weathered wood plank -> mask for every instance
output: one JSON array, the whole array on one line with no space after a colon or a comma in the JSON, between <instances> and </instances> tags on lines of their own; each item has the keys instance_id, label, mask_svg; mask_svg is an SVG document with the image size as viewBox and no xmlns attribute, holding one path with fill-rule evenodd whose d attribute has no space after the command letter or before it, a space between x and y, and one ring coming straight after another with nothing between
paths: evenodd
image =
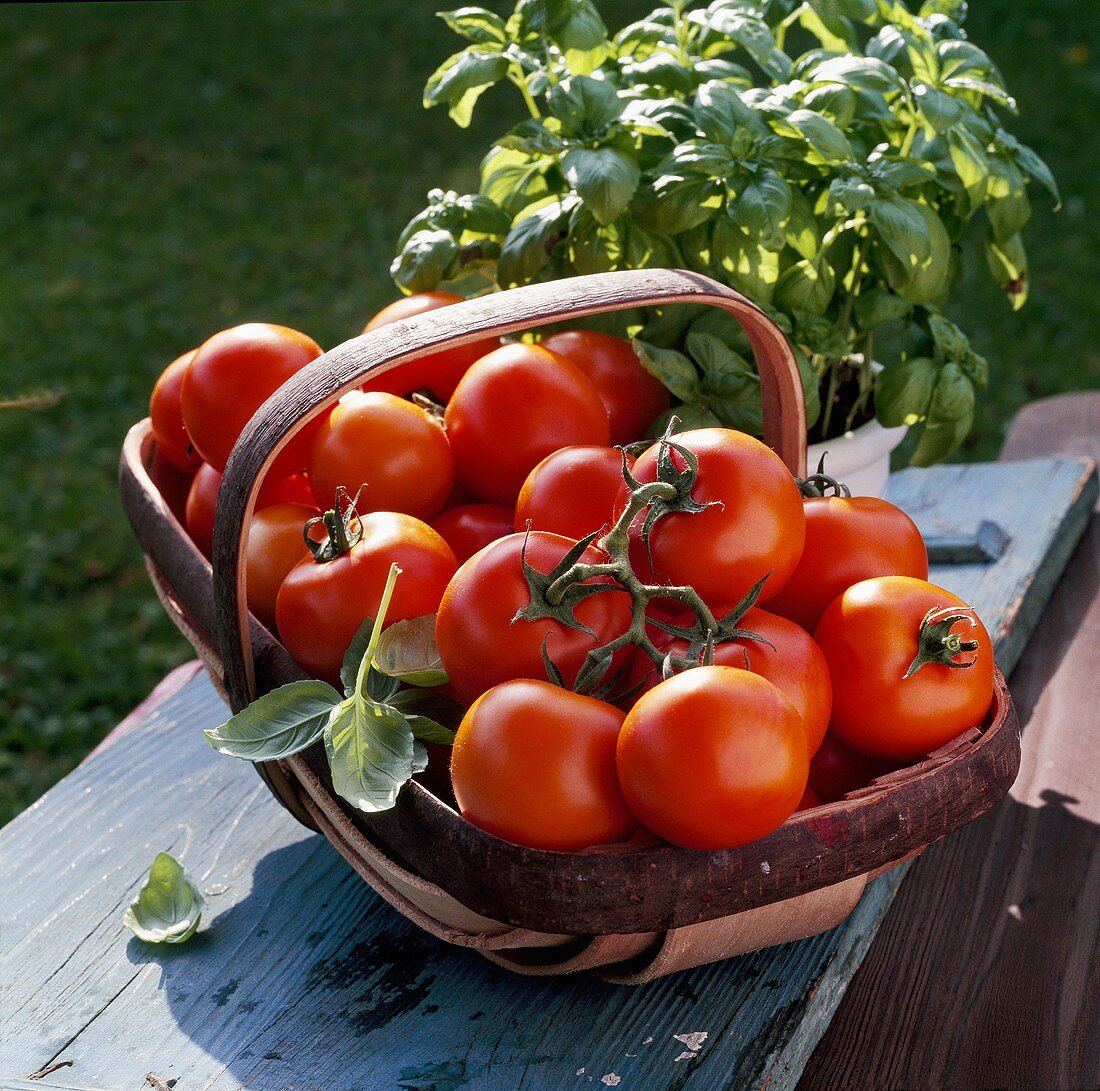
<instances>
[{"instance_id":1,"label":"weathered wood plank","mask_svg":"<svg viewBox=\"0 0 1100 1091\"><path fill-rule=\"evenodd\" d=\"M876 882L849 922L828 935L679 974L630 991L587 978L521 979L423 935L374 896L321 839L308 834L279 809L250 769L211 752L199 732L221 719L225 709L202 677L169 698L123 740L94 757L0 833L3 1022L0 1081L20 1081L54 1059L73 1059L74 1066L47 1078L59 1087L141 1087L147 1071L190 1088L541 1088L621 1085L633 1088L697 1088L793 1085L872 936L892 875ZM177 854L210 894L207 921L193 942L168 952L147 948L123 932L120 916L159 848ZM1020 557L1031 557L1014 582L976 574L977 604L986 616L1021 619L1016 603L1066 520L1028 513L1024 527L998 513ZM1019 469L1047 512L1067 511L1080 492L1081 467L1067 464ZM956 520L990 514L981 504L956 495L956 467L932 471ZM1007 482L989 501L1012 491Z\"/></svg>"},{"instance_id":2,"label":"weathered wood plank","mask_svg":"<svg viewBox=\"0 0 1100 1091\"><path fill-rule=\"evenodd\" d=\"M891 1086L1084 1088L1100 1086L1100 761L1096 740L1100 689L1100 516L1096 516L1066 571L1012 680L1023 729L1023 765L1010 797L982 819L921 857L804 1074L802 1086L815 1089ZM1028 407L1012 428L1003 452L1010 458L1030 457L1068 447L1076 454L1100 457L1100 394L1061 397Z\"/></svg>"}]
</instances>

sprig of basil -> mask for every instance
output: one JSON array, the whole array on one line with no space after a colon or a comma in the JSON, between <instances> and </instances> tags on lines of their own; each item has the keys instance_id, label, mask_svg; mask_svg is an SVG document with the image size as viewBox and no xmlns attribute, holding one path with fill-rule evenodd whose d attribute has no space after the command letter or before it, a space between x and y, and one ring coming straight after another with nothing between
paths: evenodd
<instances>
[{"instance_id":1,"label":"sprig of basil","mask_svg":"<svg viewBox=\"0 0 1100 1091\"><path fill-rule=\"evenodd\" d=\"M432 700L425 689L402 690L402 683L424 688L441 685L447 681L434 640L434 615L399 622L383 629L384 614L399 570L393 565L379 610L379 619L366 619L349 645L341 671L344 695L323 681L307 680L291 683L262 696L217 728L203 732L208 742L218 752L255 762L282 760L323 740L336 792L359 810L370 811L392 808L401 787L426 765L427 757L421 741L450 744L454 732L431 717L438 710L454 721L454 705Z\"/></svg>"}]
</instances>

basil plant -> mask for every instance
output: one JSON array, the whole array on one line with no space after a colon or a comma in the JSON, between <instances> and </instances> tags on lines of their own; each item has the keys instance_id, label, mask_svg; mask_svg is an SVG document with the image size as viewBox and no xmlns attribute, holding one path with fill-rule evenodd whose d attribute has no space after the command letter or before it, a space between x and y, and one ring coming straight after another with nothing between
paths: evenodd
<instances>
[{"instance_id":1,"label":"basil plant","mask_svg":"<svg viewBox=\"0 0 1100 1091\"><path fill-rule=\"evenodd\" d=\"M624 268L683 266L731 286L767 310L792 340L803 375L812 438L830 438L873 416L885 425L919 425L911 461L926 465L947 456L970 430L976 391L987 384L987 363L942 311L960 272L960 239L975 216L984 230L987 265L1014 310L1026 301L1029 277L1021 232L1030 215L1029 188L1036 181L1058 201L1056 183L1043 161L1002 126L1015 106L993 61L964 35L965 0L927 0L916 14L898 0L720 0L705 5L673 0L616 33L609 32L593 0L519 0L507 18L477 6L440 15L468 44L442 64L425 85L425 106L446 105L456 124L467 126L480 95L498 82L515 88L518 123L498 138L483 160L478 194L435 191L400 236L391 274L404 292L444 288L467 295L537 281ZM602 328L636 338L641 359L673 391L685 427L715 424L759 429L759 387L745 340L733 323L700 308L680 307L607 316Z\"/></svg>"}]
</instances>

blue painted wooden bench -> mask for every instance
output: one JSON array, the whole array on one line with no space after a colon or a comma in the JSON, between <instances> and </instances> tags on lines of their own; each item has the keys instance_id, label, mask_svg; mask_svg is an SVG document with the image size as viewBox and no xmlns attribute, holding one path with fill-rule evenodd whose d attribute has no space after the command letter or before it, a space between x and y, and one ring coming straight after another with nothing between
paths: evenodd
<instances>
[{"instance_id":1,"label":"blue painted wooden bench","mask_svg":"<svg viewBox=\"0 0 1100 1091\"><path fill-rule=\"evenodd\" d=\"M175 674L83 765L0 833L0 1088L338 1089L379 1088L444 1091L525 1088L790 1088L806 1070L804 1086L872 1087L893 1047L877 1026L876 1004L894 1010L924 983L919 949L875 943L875 992L841 1017L814 1054L854 974L851 996L861 990L861 964L898 891L917 887L903 866L874 881L849 921L823 936L685 972L631 990L583 977L523 979L423 935L376 897L321 838L307 833L279 808L250 769L211 752L200 732L224 718L224 705L193 666ZM895 475L891 493L925 528L960 527L995 518L1012 538L1007 553L997 564L952 566L932 575L976 604L994 634L1005 673L1015 665L1090 516L1097 486L1093 468L1078 458L946 467ZM198 878L209 903L200 934L179 948L148 948L123 929L121 919L155 852L171 851ZM1073 1040L1084 1065L1100 1062L1096 1027ZM956 919L954 940L982 952L982 938ZM947 841L947 847L974 836L971 827ZM1084 994L1095 1004L1095 971ZM1064 916L1047 929L1070 927Z\"/></svg>"}]
</instances>

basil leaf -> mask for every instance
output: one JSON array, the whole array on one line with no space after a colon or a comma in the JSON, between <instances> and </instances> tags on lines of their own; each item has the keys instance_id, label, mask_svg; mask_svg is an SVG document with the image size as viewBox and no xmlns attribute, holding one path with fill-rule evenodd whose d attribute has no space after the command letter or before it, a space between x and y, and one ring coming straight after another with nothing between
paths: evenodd
<instances>
[{"instance_id":1,"label":"basil leaf","mask_svg":"<svg viewBox=\"0 0 1100 1091\"><path fill-rule=\"evenodd\" d=\"M503 244L498 265L498 277L502 288L529 282L550 261L550 252L556 243L567 236L568 215L576 204L576 198L571 196L561 199L553 199L527 209L524 215L514 223Z\"/></svg>"},{"instance_id":2,"label":"basil leaf","mask_svg":"<svg viewBox=\"0 0 1100 1091\"><path fill-rule=\"evenodd\" d=\"M503 48L507 43L507 35L504 20L498 15L486 9L478 7L465 7L449 12L436 13L453 32L477 44L493 44Z\"/></svg>"},{"instance_id":3,"label":"basil leaf","mask_svg":"<svg viewBox=\"0 0 1100 1091\"><path fill-rule=\"evenodd\" d=\"M603 228L589 209L582 205L575 209L571 218L568 242L568 259L578 273L587 274L609 271L619 267L621 252L620 241L612 230Z\"/></svg>"},{"instance_id":4,"label":"basil leaf","mask_svg":"<svg viewBox=\"0 0 1100 1091\"><path fill-rule=\"evenodd\" d=\"M824 314L832 299L835 288L835 276L829 263L822 258L815 261L803 259L788 267L779 277L776 283L775 296L777 303L788 310L800 310L819 315Z\"/></svg>"},{"instance_id":5,"label":"basil leaf","mask_svg":"<svg viewBox=\"0 0 1100 1091\"><path fill-rule=\"evenodd\" d=\"M688 357L678 351L663 348L635 339L632 343L640 363L647 372L660 380L674 396L685 402L693 401L698 395L698 373Z\"/></svg>"},{"instance_id":6,"label":"basil leaf","mask_svg":"<svg viewBox=\"0 0 1100 1091\"><path fill-rule=\"evenodd\" d=\"M657 418L647 431L647 438L657 439L665 433L672 417L678 418L679 422L674 431L679 433L700 428L723 427L722 422L713 410L701 403L686 403L670 409Z\"/></svg>"},{"instance_id":7,"label":"basil leaf","mask_svg":"<svg viewBox=\"0 0 1100 1091\"><path fill-rule=\"evenodd\" d=\"M957 447L967 435L972 423L975 397L974 388L960 366L954 363L947 363L942 367L932 395L925 424L911 461L914 466L927 466L941 460Z\"/></svg>"},{"instance_id":8,"label":"basil leaf","mask_svg":"<svg viewBox=\"0 0 1100 1091\"><path fill-rule=\"evenodd\" d=\"M941 315L931 314L929 318L929 327L933 342L944 360L962 364L963 360L970 351L970 344L968 339L958 326Z\"/></svg>"},{"instance_id":9,"label":"basil leaf","mask_svg":"<svg viewBox=\"0 0 1100 1091\"><path fill-rule=\"evenodd\" d=\"M549 190L547 175L548 161L544 158L497 147L490 151L483 161L481 167L481 193L510 216L515 217L528 206L547 197Z\"/></svg>"},{"instance_id":10,"label":"basil leaf","mask_svg":"<svg viewBox=\"0 0 1100 1091\"><path fill-rule=\"evenodd\" d=\"M667 235L679 234L713 217L718 201L718 185L715 180L698 178L687 179L677 174L666 174L659 177L650 185L639 191L632 204L632 213L643 227Z\"/></svg>"},{"instance_id":11,"label":"basil leaf","mask_svg":"<svg viewBox=\"0 0 1100 1091\"><path fill-rule=\"evenodd\" d=\"M304 750L320 738L332 709L340 700L340 694L331 686L319 680L303 680L290 683L263 695L217 728L204 730L204 736L211 747L223 754L255 762L280 760Z\"/></svg>"},{"instance_id":12,"label":"basil leaf","mask_svg":"<svg viewBox=\"0 0 1100 1091\"><path fill-rule=\"evenodd\" d=\"M435 640L435 614L395 622L385 629L380 638L375 652L373 665L383 674L413 685L429 687L444 685L448 680Z\"/></svg>"},{"instance_id":13,"label":"basil leaf","mask_svg":"<svg viewBox=\"0 0 1100 1091\"><path fill-rule=\"evenodd\" d=\"M938 301L946 291L951 270L951 243L943 222L929 206L897 197L875 201L871 207L871 218L878 231L880 242L885 244L885 249L880 249L880 257L891 288L911 303L917 304ZM908 253L901 248L908 244Z\"/></svg>"},{"instance_id":14,"label":"basil leaf","mask_svg":"<svg viewBox=\"0 0 1100 1091\"><path fill-rule=\"evenodd\" d=\"M945 92L924 83L914 83L913 92L919 113L926 126L934 133L945 133L953 128L964 116L965 109L964 104Z\"/></svg>"},{"instance_id":15,"label":"basil leaf","mask_svg":"<svg viewBox=\"0 0 1100 1091\"><path fill-rule=\"evenodd\" d=\"M986 239L986 255L989 268L996 282L1007 295L1013 310L1019 309L1026 301L1029 284L1027 256L1020 237L1016 235L1002 242L992 238Z\"/></svg>"},{"instance_id":16,"label":"basil leaf","mask_svg":"<svg viewBox=\"0 0 1100 1091\"><path fill-rule=\"evenodd\" d=\"M686 347L690 355L698 364L703 374L699 384L699 403L714 414L723 426L757 434L762 431L762 419L759 378L747 361L715 335L694 331L688 335Z\"/></svg>"},{"instance_id":17,"label":"basil leaf","mask_svg":"<svg viewBox=\"0 0 1100 1091\"><path fill-rule=\"evenodd\" d=\"M886 427L910 426L919 422L926 417L939 374L939 366L930 358L918 357L887 366L878 374L874 392L877 419Z\"/></svg>"},{"instance_id":18,"label":"basil leaf","mask_svg":"<svg viewBox=\"0 0 1100 1091\"><path fill-rule=\"evenodd\" d=\"M858 324L864 330L873 330L888 322L906 317L912 310L912 305L906 300L888 291L878 288L861 291L854 304Z\"/></svg>"},{"instance_id":19,"label":"basil leaf","mask_svg":"<svg viewBox=\"0 0 1100 1091\"><path fill-rule=\"evenodd\" d=\"M606 225L618 218L633 197L640 178L640 167L630 156L614 148L605 147L596 149L574 148L564 154L561 164L567 181L590 209L599 223Z\"/></svg>"},{"instance_id":20,"label":"basil leaf","mask_svg":"<svg viewBox=\"0 0 1100 1091\"><path fill-rule=\"evenodd\" d=\"M764 248L771 251L780 251L786 243L784 229L791 203L791 187L775 169L764 168L752 177L740 190L735 209L730 211L747 230L749 234L756 237Z\"/></svg>"},{"instance_id":21,"label":"basil leaf","mask_svg":"<svg viewBox=\"0 0 1100 1091\"><path fill-rule=\"evenodd\" d=\"M496 142L498 147L531 155L556 155L568 145L559 135L550 131L542 120L525 119Z\"/></svg>"},{"instance_id":22,"label":"basil leaf","mask_svg":"<svg viewBox=\"0 0 1100 1091\"><path fill-rule=\"evenodd\" d=\"M469 127L474 105L481 93L504 77L508 72L509 60L498 50L486 50L474 45L450 57L429 77L423 93L423 105L427 108L443 103L448 103L450 115L461 128Z\"/></svg>"},{"instance_id":23,"label":"basil leaf","mask_svg":"<svg viewBox=\"0 0 1100 1091\"><path fill-rule=\"evenodd\" d=\"M870 217L880 238L903 266L908 267L912 264L922 262L928 258L930 246L925 230L925 224L919 205L907 199L895 196L878 198L870 206Z\"/></svg>"},{"instance_id":24,"label":"basil leaf","mask_svg":"<svg viewBox=\"0 0 1100 1091\"><path fill-rule=\"evenodd\" d=\"M854 158L853 148L844 133L829 119L808 109L800 109L792 112L784 118L773 123L773 128L782 134L801 136L823 164L834 165L849 162Z\"/></svg>"},{"instance_id":25,"label":"basil leaf","mask_svg":"<svg viewBox=\"0 0 1100 1091\"><path fill-rule=\"evenodd\" d=\"M413 714L407 717L407 721L415 738L422 742L428 742L443 746L449 746L453 744L456 732L425 716Z\"/></svg>"},{"instance_id":26,"label":"basil leaf","mask_svg":"<svg viewBox=\"0 0 1100 1091\"><path fill-rule=\"evenodd\" d=\"M406 716L401 711L385 704L350 698L334 708L323 733L334 787L337 794L359 810L373 812L392 808L400 790L413 774L426 767L426 755L421 744L415 741Z\"/></svg>"},{"instance_id":27,"label":"basil leaf","mask_svg":"<svg viewBox=\"0 0 1100 1091\"><path fill-rule=\"evenodd\" d=\"M988 190L990 168L989 161L981 141L967 130L959 128L947 133L947 139L951 161L955 171L966 192L972 210L980 207L985 200Z\"/></svg>"},{"instance_id":28,"label":"basil leaf","mask_svg":"<svg viewBox=\"0 0 1100 1091\"><path fill-rule=\"evenodd\" d=\"M459 246L452 233L442 230L421 230L414 233L391 266L390 273L395 282L408 292L420 292L434 289L445 277L449 268L459 255Z\"/></svg>"},{"instance_id":29,"label":"basil leaf","mask_svg":"<svg viewBox=\"0 0 1100 1091\"><path fill-rule=\"evenodd\" d=\"M736 89L722 82L714 81L700 86L695 94L694 111L697 126L709 140L724 145L731 145L740 130L747 130L758 137L768 130L762 117L742 100Z\"/></svg>"},{"instance_id":30,"label":"basil leaf","mask_svg":"<svg viewBox=\"0 0 1100 1091\"><path fill-rule=\"evenodd\" d=\"M159 851L154 860L147 879L136 898L124 912L123 923L139 939L149 943L181 944L192 936L199 927L205 902L195 882L183 867L168 853Z\"/></svg>"},{"instance_id":31,"label":"basil leaf","mask_svg":"<svg viewBox=\"0 0 1100 1091\"><path fill-rule=\"evenodd\" d=\"M438 690L433 690L410 687L403 688L391 699L390 704L409 716L420 716L429 718L449 727L456 727L461 722L466 710L461 704Z\"/></svg>"},{"instance_id":32,"label":"basil leaf","mask_svg":"<svg viewBox=\"0 0 1100 1091\"><path fill-rule=\"evenodd\" d=\"M547 100L551 114L561 122L563 135L580 138L599 136L619 117L622 107L614 86L608 82L585 76L577 76L566 80L552 88L548 95Z\"/></svg>"},{"instance_id":33,"label":"basil leaf","mask_svg":"<svg viewBox=\"0 0 1100 1091\"><path fill-rule=\"evenodd\" d=\"M1025 145L1017 143L1015 150L1016 155L1021 165L1028 174L1046 188L1053 198L1057 208L1062 204L1058 186L1050 169L1034 150Z\"/></svg>"},{"instance_id":34,"label":"basil leaf","mask_svg":"<svg viewBox=\"0 0 1100 1091\"><path fill-rule=\"evenodd\" d=\"M721 276L728 284L760 305L771 303L779 273L779 254L765 248L727 217L721 217L715 222L712 236L713 246L711 260L721 271Z\"/></svg>"}]
</instances>

